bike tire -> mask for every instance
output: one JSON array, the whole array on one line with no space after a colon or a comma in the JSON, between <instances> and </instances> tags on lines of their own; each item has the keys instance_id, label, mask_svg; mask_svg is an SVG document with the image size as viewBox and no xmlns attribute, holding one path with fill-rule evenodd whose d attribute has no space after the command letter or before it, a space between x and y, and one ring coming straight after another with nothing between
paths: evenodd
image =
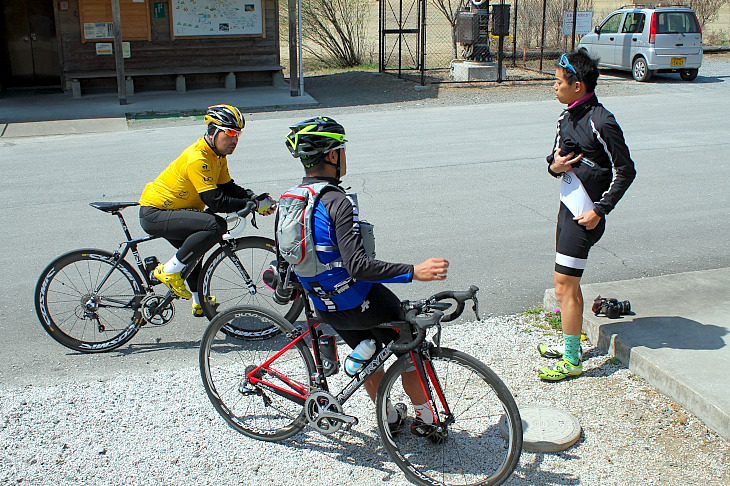
<instances>
[{"instance_id":1,"label":"bike tire","mask_svg":"<svg viewBox=\"0 0 730 486\"><path fill-rule=\"evenodd\" d=\"M281 396L258 384L253 385L247 377L247 373L284 348L292 339L286 336L293 330L293 325L277 314L258 306L239 306L223 310L211 321L202 338L199 354L199 361L202 381L208 397L217 411L233 429L251 438L267 441L279 441L293 436L306 426L304 405ZM310 390L315 369L313 357L304 341L300 340L275 360L274 366L276 371ZM231 336L226 327L251 325L252 323L239 321L264 321L258 324L269 324L281 331L267 340L242 340ZM286 383L272 374L263 371L259 379L275 381L278 386L286 388Z\"/></svg>"},{"instance_id":2,"label":"bike tire","mask_svg":"<svg viewBox=\"0 0 730 486\"><path fill-rule=\"evenodd\" d=\"M63 254L48 265L39 276L34 295L36 313L43 328L57 342L70 349L85 353L99 353L113 350L128 342L138 331L142 323L137 312L145 293L141 278L131 265L124 260L120 261L97 294L93 296L93 290L116 262L114 254L100 249L80 249Z\"/></svg>"},{"instance_id":3,"label":"bike tire","mask_svg":"<svg viewBox=\"0 0 730 486\"><path fill-rule=\"evenodd\" d=\"M391 433L387 420L387 403L403 403L410 407L412 402L405 392L400 378L406 371L414 369L410 354L403 355L386 372L378 389L376 407L379 432L386 450L393 461L412 482L423 485L500 485L511 475L517 465L522 449L522 424L517 406L508 388L492 370L476 359L462 352L446 348L432 348L427 362L431 363L454 419L447 427L447 433L434 440L411 433L412 418L407 418L401 428ZM499 422L504 414L507 419L507 439L501 434ZM432 393L439 413L443 420L443 407L435 392ZM434 389L430 378L427 384Z\"/></svg>"},{"instance_id":4,"label":"bike tire","mask_svg":"<svg viewBox=\"0 0 730 486\"><path fill-rule=\"evenodd\" d=\"M303 296L299 296L285 305L279 305L272 300L274 291L263 283L263 272L270 267L271 262L276 260L276 252L274 239L252 236L234 240L234 251L256 286L256 294L250 293L239 271L228 257L222 247L217 248L205 262L202 269L198 290L200 296L216 296L216 307L212 306L207 300L200 303L208 319L214 319L218 308L222 309L239 305L257 305L280 315L290 322L296 322L303 308ZM267 339L271 335L279 332L275 325L265 328L240 330L240 337L244 339Z\"/></svg>"}]
</instances>

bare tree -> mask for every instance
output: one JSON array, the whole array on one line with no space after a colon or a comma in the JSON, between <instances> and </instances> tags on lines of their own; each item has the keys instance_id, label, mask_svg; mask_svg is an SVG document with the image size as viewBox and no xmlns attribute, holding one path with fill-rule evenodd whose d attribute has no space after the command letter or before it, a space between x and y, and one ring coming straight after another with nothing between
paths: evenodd
<instances>
[{"instance_id":1,"label":"bare tree","mask_svg":"<svg viewBox=\"0 0 730 486\"><path fill-rule=\"evenodd\" d=\"M365 0L302 0L302 34L305 39L311 41L312 45L303 44L303 49L327 65L339 67L351 67L359 65L364 62L366 46L365 40L367 15L369 11Z\"/></svg>"},{"instance_id":2,"label":"bare tree","mask_svg":"<svg viewBox=\"0 0 730 486\"><path fill-rule=\"evenodd\" d=\"M452 58L455 59L458 57L457 34L457 28L456 26L458 14L464 4L464 0L431 0L432 5L444 15L451 27Z\"/></svg>"},{"instance_id":3,"label":"bare tree","mask_svg":"<svg viewBox=\"0 0 730 486\"><path fill-rule=\"evenodd\" d=\"M689 5L694 9L701 27L704 29L706 24L713 21L717 18L719 11L725 4L730 3L730 0L690 0Z\"/></svg>"},{"instance_id":4,"label":"bare tree","mask_svg":"<svg viewBox=\"0 0 730 486\"><path fill-rule=\"evenodd\" d=\"M519 0L519 14L517 32L517 39L521 47L539 47L541 42L543 15L543 0ZM550 0L545 3L545 47L564 49L568 46L568 40L563 34L562 28L564 12L573 10L574 4L573 0ZM593 0L578 0L578 10L593 10Z\"/></svg>"}]
</instances>

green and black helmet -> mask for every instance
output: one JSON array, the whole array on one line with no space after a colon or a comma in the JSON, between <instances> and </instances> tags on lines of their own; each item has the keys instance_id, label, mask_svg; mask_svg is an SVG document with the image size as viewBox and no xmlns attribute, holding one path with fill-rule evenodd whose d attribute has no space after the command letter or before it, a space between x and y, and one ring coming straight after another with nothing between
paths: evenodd
<instances>
[{"instance_id":1,"label":"green and black helmet","mask_svg":"<svg viewBox=\"0 0 730 486\"><path fill-rule=\"evenodd\" d=\"M343 147L346 142L344 128L332 118L324 117L315 117L301 122L291 127L286 137L286 146L294 157L300 159L305 168L309 168L321 161L323 155L333 150Z\"/></svg>"}]
</instances>

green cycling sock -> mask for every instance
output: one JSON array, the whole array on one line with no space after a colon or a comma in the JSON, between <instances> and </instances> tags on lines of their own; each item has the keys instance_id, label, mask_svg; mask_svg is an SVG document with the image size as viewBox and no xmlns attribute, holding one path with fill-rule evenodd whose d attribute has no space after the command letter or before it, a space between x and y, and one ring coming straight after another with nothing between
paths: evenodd
<instances>
[{"instance_id":1,"label":"green cycling sock","mask_svg":"<svg viewBox=\"0 0 730 486\"><path fill-rule=\"evenodd\" d=\"M576 335L570 335L564 334L564 344L565 342L564 358L568 359L572 364L577 366L581 362L580 357L580 334Z\"/></svg>"}]
</instances>

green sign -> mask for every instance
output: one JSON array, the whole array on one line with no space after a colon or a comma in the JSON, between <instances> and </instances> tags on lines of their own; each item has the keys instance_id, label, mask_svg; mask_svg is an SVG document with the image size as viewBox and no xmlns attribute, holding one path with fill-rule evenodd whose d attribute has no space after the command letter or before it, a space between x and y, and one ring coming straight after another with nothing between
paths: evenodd
<instances>
[{"instance_id":1,"label":"green sign","mask_svg":"<svg viewBox=\"0 0 730 486\"><path fill-rule=\"evenodd\" d=\"M154 18L165 18L165 3L163 2L155 2L154 5Z\"/></svg>"}]
</instances>

